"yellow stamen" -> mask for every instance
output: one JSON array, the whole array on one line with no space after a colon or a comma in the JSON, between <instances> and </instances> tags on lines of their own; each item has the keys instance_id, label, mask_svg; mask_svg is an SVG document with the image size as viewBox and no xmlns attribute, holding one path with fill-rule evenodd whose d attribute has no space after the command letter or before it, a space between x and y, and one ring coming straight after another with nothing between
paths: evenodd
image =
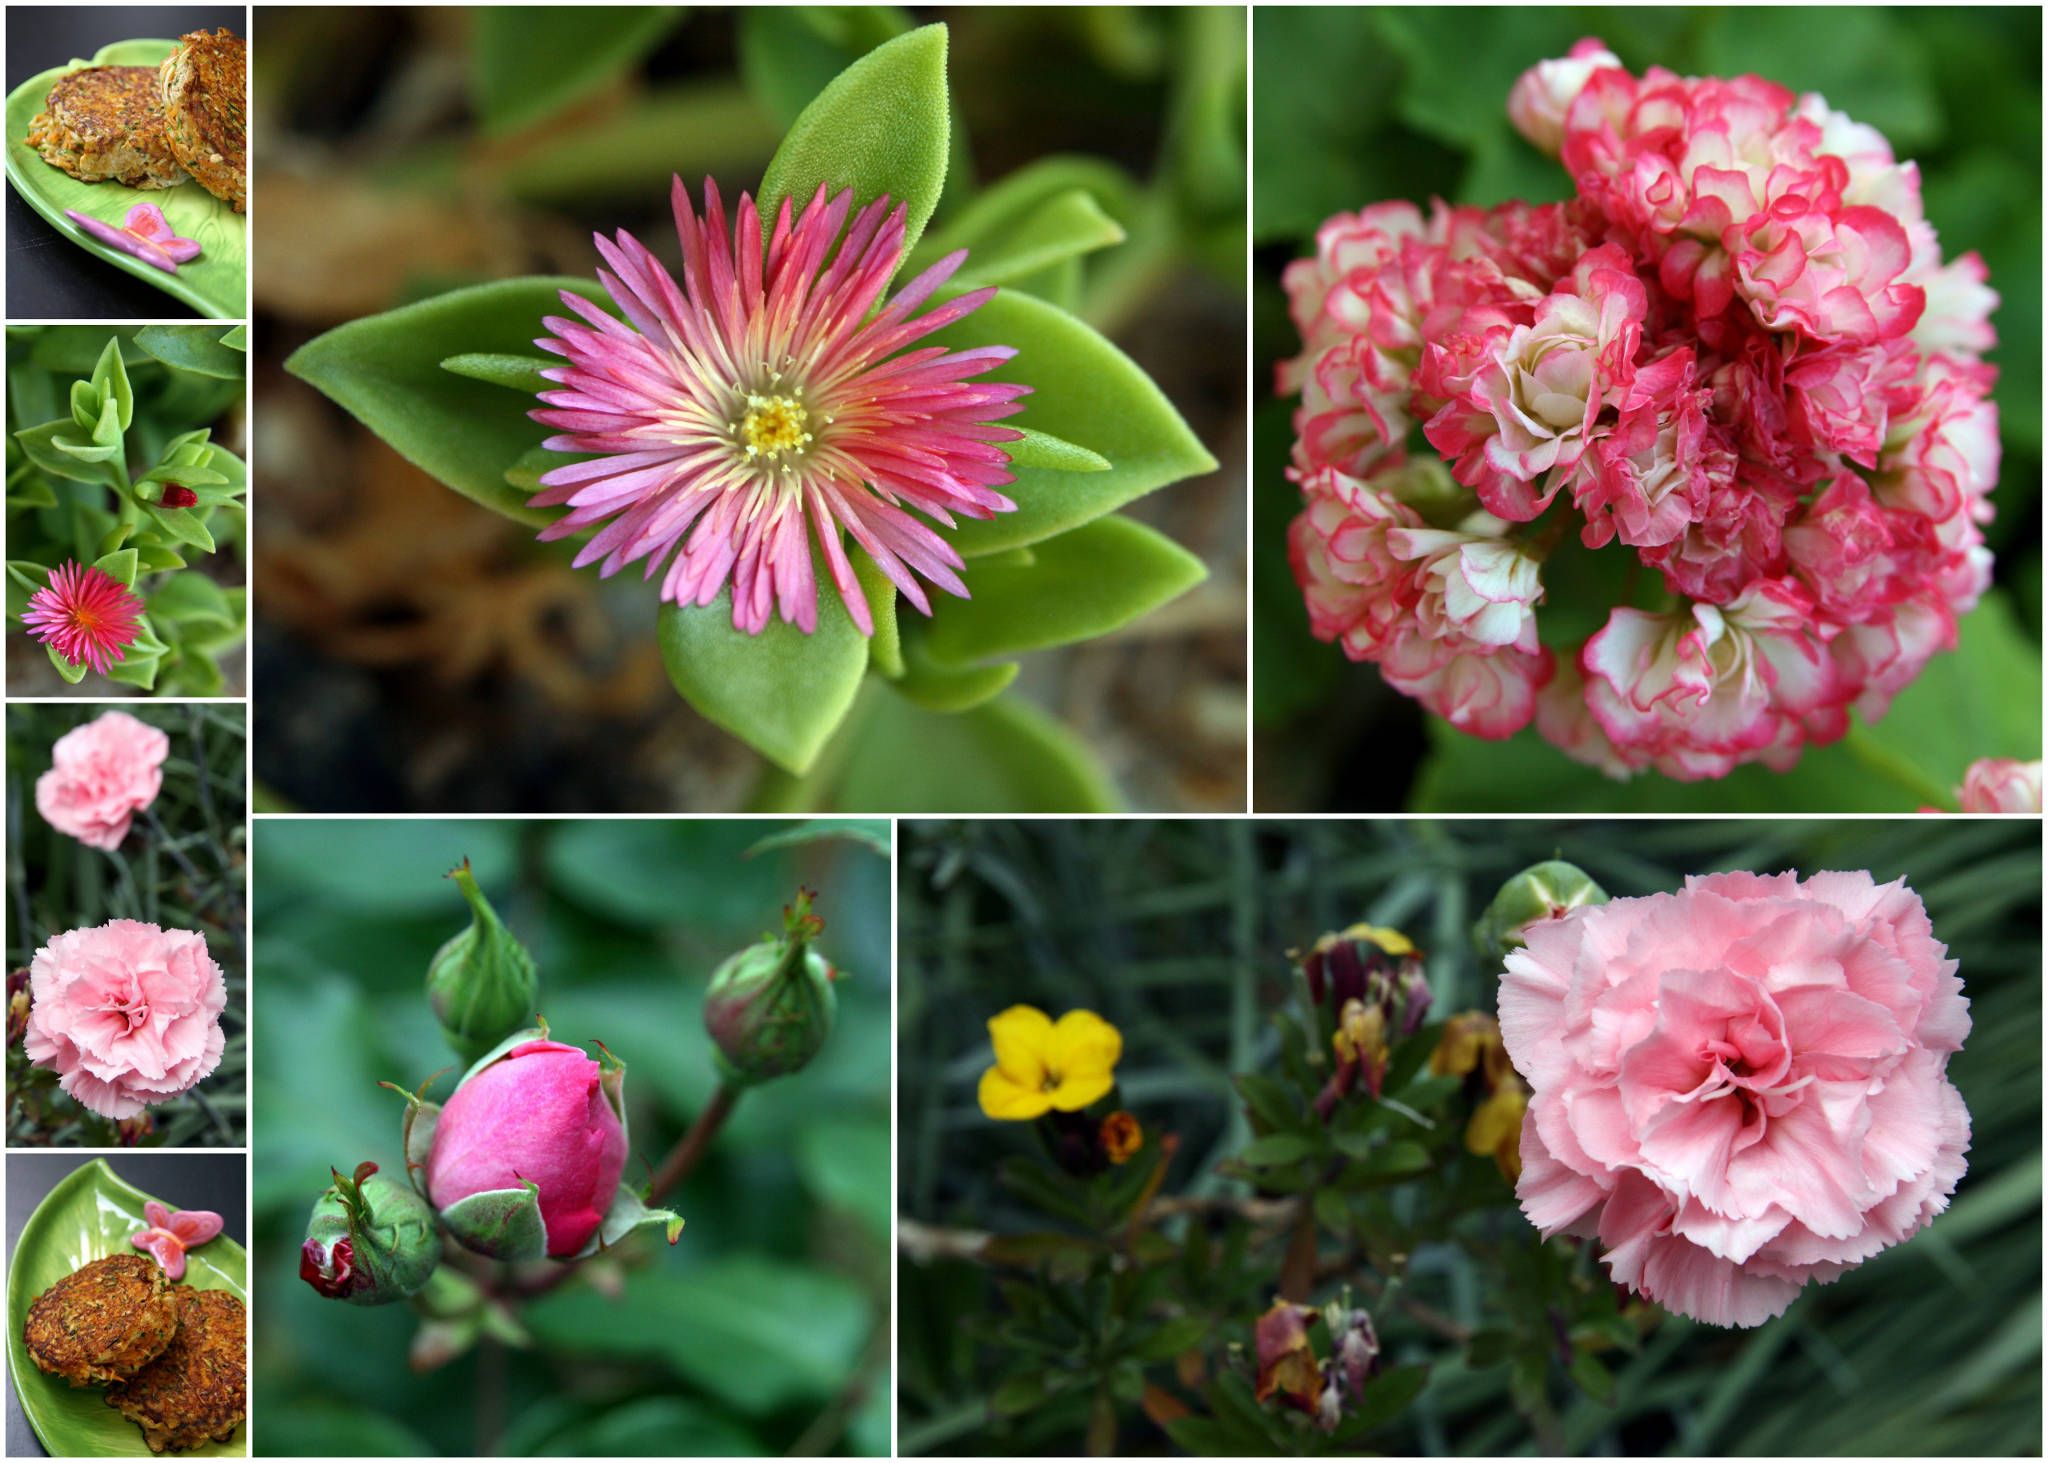
<instances>
[{"instance_id":1,"label":"yellow stamen","mask_svg":"<svg viewBox=\"0 0 2048 1463\"><path fill-rule=\"evenodd\" d=\"M746 413L738 425L738 435L749 459L776 459L787 453L798 453L814 439L808 430L809 412L794 396L748 394Z\"/></svg>"}]
</instances>

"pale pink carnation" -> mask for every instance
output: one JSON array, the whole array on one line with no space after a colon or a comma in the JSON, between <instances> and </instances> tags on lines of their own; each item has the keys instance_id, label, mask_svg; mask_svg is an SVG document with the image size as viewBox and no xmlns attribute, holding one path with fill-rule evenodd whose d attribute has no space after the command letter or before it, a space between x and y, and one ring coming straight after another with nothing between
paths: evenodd
<instances>
[{"instance_id":1,"label":"pale pink carnation","mask_svg":"<svg viewBox=\"0 0 2048 1463\"><path fill-rule=\"evenodd\" d=\"M1783 1312L1809 1281L1825 1282L1912 1234L1943 1209L1965 1169L1970 1117L1945 1068L1969 1032L1968 1000L1918 897L1900 881L1878 886L1867 872L1825 872L1806 879L1738 873L1689 878L1683 891L1582 908L1528 930L1526 948L1507 955L1498 1019L1509 1055L1534 1092L1522 1128L1519 1200L1540 1231L1598 1238L1612 1278L1671 1310L1714 1325L1753 1327Z\"/></svg>"},{"instance_id":2,"label":"pale pink carnation","mask_svg":"<svg viewBox=\"0 0 2048 1463\"><path fill-rule=\"evenodd\" d=\"M31 1062L59 1073L61 1088L89 1110L119 1121L185 1092L215 1069L225 1047L219 1019L227 998L224 979L201 934L123 919L58 935L35 953L30 971L32 1005L24 1044Z\"/></svg>"},{"instance_id":3,"label":"pale pink carnation","mask_svg":"<svg viewBox=\"0 0 2048 1463\"><path fill-rule=\"evenodd\" d=\"M162 764L170 749L168 735L125 712L111 711L66 733L52 746L53 767L36 780L36 808L53 828L94 848L116 849L128 833L133 815L151 805L161 789Z\"/></svg>"},{"instance_id":4,"label":"pale pink carnation","mask_svg":"<svg viewBox=\"0 0 2048 1463\"><path fill-rule=\"evenodd\" d=\"M2038 759L2028 762L2011 759L1978 759L1967 768L1959 796L1962 811L1972 813L2041 813L2043 809L2043 762Z\"/></svg>"}]
</instances>

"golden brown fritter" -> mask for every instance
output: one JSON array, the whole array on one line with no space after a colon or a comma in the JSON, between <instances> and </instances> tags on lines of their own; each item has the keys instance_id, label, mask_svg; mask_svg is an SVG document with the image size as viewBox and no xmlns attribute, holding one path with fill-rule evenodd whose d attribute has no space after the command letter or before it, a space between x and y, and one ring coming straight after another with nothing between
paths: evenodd
<instances>
[{"instance_id":1,"label":"golden brown fritter","mask_svg":"<svg viewBox=\"0 0 2048 1463\"><path fill-rule=\"evenodd\" d=\"M113 179L138 189L166 189L187 181L187 174L174 155L167 133L157 73L149 67L99 66L77 70L59 79L46 98L45 109L33 119L25 140L50 164L87 183Z\"/></svg>"},{"instance_id":2,"label":"golden brown fritter","mask_svg":"<svg viewBox=\"0 0 2048 1463\"><path fill-rule=\"evenodd\" d=\"M212 33L194 32L182 37L176 50L160 65L159 79L169 149L188 172L208 191L240 213L246 209L246 43L223 28Z\"/></svg>"},{"instance_id":3,"label":"golden brown fritter","mask_svg":"<svg viewBox=\"0 0 2048 1463\"><path fill-rule=\"evenodd\" d=\"M179 1326L179 1306L164 1275L152 1259L133 1254L112 1256L93 1261L44 1291L31 1303L24 1327L24 1342L35 1366L78 1387L91 1382L118 1382L133 1375L170 1346Z\"/></svg>"},{"instance_id":4,"label":"golden brown fritter","mask_svg":"<svg viewBox=\"0 0 2048 1463\"><path fill-rule=\"evenodd\" d=\"M140 1426L152 1452L180 1452L210 1440L225 1443L246 1415L247 1385L246 1313L242 1302L228 1291L173 1287L181 1309L181 1324L172 1344L125 1383L109 1389L105 1401Z\"/></svg>"}]
</instances>

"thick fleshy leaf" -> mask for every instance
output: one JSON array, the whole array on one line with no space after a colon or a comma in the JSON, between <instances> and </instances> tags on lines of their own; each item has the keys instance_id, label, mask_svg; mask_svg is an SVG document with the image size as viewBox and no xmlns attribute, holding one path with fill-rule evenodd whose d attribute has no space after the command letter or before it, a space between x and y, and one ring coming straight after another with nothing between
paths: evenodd
<instances>
[{"instance_id":1,"label":"thick fleshy leaf","mask_svg":"<svg viewBox=\"0 0 2048 1463\"><path fill-rule=\"evenodd\" d=\"M1004 291L968 316L931 337L955 349L1007 344L1019 353L989 375L1031 385L1022 413L1005 424L1041 431L1100 455L1111 463L1107 471L1070 472L1018 465L1016 483L1004 489L1019 508L985 521L965 520L946 536L964 556L984 554L1038 541L1090 521L1168 483L1213 470L1217 464L1160 389L1131 359L1083 321L1041 300L1013 291Z\"/></svg>"},{"instance_id":2,"label":"thick fleshy leaf","mask_svg":"<svg viewBox=\"0 0 2048 1463\"><path fill-rule=\"evenodd\" d=\"M810 102L846 67L870 50L911 29L912 22L904 12L894 6L793 6L755 5L737 10L736 41L740 73L749 91L782 129L791 126Z\"/></svg>"},{"instance_id":3,"label":"thick fleshy leaf","mask_svg":"<svg viewBox=\"0 0 2048 1463\"><path fill-rule=\"evenodd\" d=\"M1076 189L1056 196L1017 222L1002 238L970 253L958 277L975 282L1014 285L1061 264L1124 241L1126 232L1101 207L1092 194Z\"/></svg>"},{"instance_id":4,"label":"thick fleshy leaf","mask_svg":"<svg viewBox=\"0 0 2048 1463\"><path fill-rule=\"evenodd\" d=\"M309 342L286 361L286 368L330 396L413 463L467 497L526 524L546 523L559 512L528 509L525 494L507 482L505 474L550 433L525 414L535 403L499 386L442 370L441 362L465 354L528 355L547 315L561 313L560 289L601 299L595 282L565 278L527 277L454 291L417 304L347 323Z\"/></svg>"},{"instance_id":5,"label":"thick fleshy leaf","mask_svg":"<svg viewBox=\"0 0 2048 1463\"><path fill-rule=\"evenodd\" d=\"M137 549L129 548L107 553L96 559L92 567L99 569L126 587L133 589L139 566L139 557ZM154 610L154 595L150 608Z\"/></svg>"},{"instance_id":6,"label":"thick fleshy leaf","mask_svg":"<svg viewBox=\"0 0 2048 1463\"><path fill-rule=\"evenodd\" d=\"M232 349L246 353L248 346L248 333L246 325L237 325L220 337L220 343Z\"/></svg>"},{"instance_id":7,"label":"thick fleshy leaf","mask_svg":"<svg viewBox=\"0 0 2048 1463\"><path fill-rule=\"evenodd\" d=\"M1084 743L1057 721L1016 697L1001 697L959 715L922 711L897 696L881 695L866 708L831 801L838 811L886 813L1071 813L1116 811L1121 803L1107 774Z\"/></svg>"},{"instance_id":8,"label":"thick fleshy leaf","mask_svg":"<svg viewBox=\"0 0 2048 1463\"><path fill-rule=\"evenodd\" d=\"M955 666L1087 639L1110 632L1179 596L1207 576L1202 561L1156 530L1113 513L1032 546L1033 561L1025 566L976 563L967 581L973 598L937 603L924 640L934 661Z\"/></svg>"},{"instance_id":9,"label":"thick fleshy leaf","mask_svg":"<svg viewBox=\"0 0 2048 1463\"><path fill-rule=\"evenodd\" d=\"M101 394L103 400L110 399L117 403L118 432L125 432L133 421L133 393L123 360L122 345L118 338L109 338L106 343L92 373L91 381L93 388Z\"/></svg>"},{"instance_id":10,"label":"thick fleshy leaf","mask_svg":"<svg viewBox=\"0 0 2048 1463\"><path fill-rule=\"evenodd\" d=\"M142 510L160 531L173 541L189 544L207 553L215 552L216 544L205 522L190 508L167 509L157 503L142 503Z\"/></svg>"},{"instance_id":11,"label":"thick fleshy leaf","mask_svg":"<svg viewBox=\"0 0 2048 1463\"><path fill-rule=\"evenodd\" d=\"M681 14L679 6L489 6L475 10L470 89L486 134L503 135L546 118L612 81L651 52Z\"/></svg>"},{"instance_id":12,"label":"thick fleshy leaf","mask_svg":"<svg viewBox=\"0 0 2048 1463\"><path fill-rule=\"evenodd\" d=\"M540 374L543 370L561 365L561 361L541 356L486 353L465 353L448 358L440 363L443 369L468 378L484 381L533 395L545 390L557 389L555 384Z\"/></svg>"},{"instance_id":13,"label":"thick fleshy leaf","mask_svg":"<svg viewBox=\"0 0 2048 1463\"><path fill-rule=\"evenodd\" d=\"M947 30L937 24L924 26L875 48L842 72L805 108L772 158L762 182L758 201L764 218L772 220L785 196L801 207L809 203L821 183L833 192L852 187L857 207L883 194L907 206L906 248L914 247L938 202L946 176L950 124L946 75Z\"/></svg>"},{"instance_id":14,"label":"thick fleshy leaf","mask_svg":"<svg viewBox=\"0 0 2048 1463\"><path fill-rule=\"evenodd\" d=\"M657 642L675 688L699 713L747 743L777 765L798 774L807 770L851 706L868 662L868 645L828 582L820 588L817 631L809 635L774 617L757 636L733 628L729 591L709 606L681 608L666 602L660 606Z\"/></svg>"},{"instance_id":15,"label":"thick fleshy leaf","mask_svg":"<svg viewBox=\"0 0 2048 1463\"><path fill-rule=\"evenodd\" d=\"M87 673L88 667L82 664L75 665L58 654L54 647L45 645L46 652L52 665L66 682L74 685L79 684Z\"/></svg>"},{"instance_id":16,"label":"thick fleshy leaf","mask_svg":"<svg viewBox=\"0 0 2048 1463\"><path fill-rule=\"evenodd\" d=\"M134 338L134 344L168 366L222 379L241 380L245 373L245 353L226 344L221 327L149 325L139 330Z\"/></svg>"},{"instance_id":17,"label":"thick fleshy leaf","mask_svg":"<svg viewBox=\"0 0 2048 1463\"><path fill-rule=\"evenodd\" d=\"M996 697L1015 680L1021 668L1016 661L967 666L940 663L929 651L927 628L921 620L910 625L904 638L905 673L891 684L891 689L923 709L945 713L964 712Z\"/></svg>"},{"instance_id":18,"label":"thick fleshy leaf","mask_svg":"<svg viewBox=\"0 0 2048 1463\"><path fill-rule=\"evenodd\" d=\"M110 668L106 680L135 686L145 690L154 690L160 667L168 648L156 632L147 615L138 618L138 633L136 639L124 649L123 660Z\"/></svg>"},{"instance_id":19,"label":"thick fleshy leaf","mask_svg":"<svg viewBox=\"0 0 2048 1463\"><path fill-rule=\"evenodd\" d=\"M231 626L238 622L236 614L221 586L203 573L188 571L171 575L156 587L149 600L150 614L157 619L183 621L210 621ZM129 549L128 554L132 557L136 551Z\"/></svg>"},{"instance_id":20,"label":"thick fleshy leaf","mask_svg":"<svg viewBox=\"0 0 2048 1463\"><path fill-rule=\"evenodd\" d=\"M900 676L904 669L898 610L898 589L858 544L848 545L849 559L869 608L875 631L869 642L869 655L874 668L885 676Z\"/></svg>"},{"instance_id":21,"label":"thick fleshy leaf","mask_svg":"<svg viewBox=\"0 0 2048 1463\"><path fill-rule=\"evenodd\" d=\"M1125 171L1104 160L1082 156L1055 155L1023 166L977 194L920 244L910 263L911 270L921 269L954 249L969 249L968 272L977 270L983 252L1001 251L1025 222L1059 198L1077 192L1083 193L1113 221L1127 221L1136 206L1136 185Z\"/></svg>"},{"instance_id":22,"label":"thick fleshy leaf","mask_svg":"<svg viewBox=\"0 0 2048 1463\"><path fill-rule=\"evenodd\" d=\"M1024 435L1018 440L1003 444L1013 468L1031 467L1070 472L1107 472L1113 465L1100 454L1033 429L1020 428Z\"/></svg>"},{"instance_id":23,"label":"thick fleshy leaf","mask_svg":"<svg viewBox=\"0 0 2048 1463\"><path fill-rule=\"evenodd\" d=\"M441 1220L466 1248L497 1260L516 1263L541 1259L547 1257L547 1236L539 1202L539 1187L529 1181L519 1188L475 1193L440 1211Z\"/></svg>"},{"instance_id":24,"label":"thick fleshy leaf","mask_svg":"<svg viewBox=\"0 0 2048 1463\"><path fill-rule=\"evenodd\" d=\"M819 841L843 838L862 844L885 859L890 856L892 845L892 825L887 819L815 818L806 820L786 830L760 839L746 849L744 857L752 858L770 850L800 846Z\"/></svg>"},{"instance_id":25,"label":"thick fleshy leaf","mask_svg":"<svg viewBox=\"0 0 2048 1463\"><path fill-rule=\"evenodd\" d=\"M111 461L120 448L101 449L78 440L76 424L66 416L14 434L28 460L44 472L67 479L109 486L119 486L118 471ZM71 446L59 445L60 437Z\"/></svg>"}]
</instances>

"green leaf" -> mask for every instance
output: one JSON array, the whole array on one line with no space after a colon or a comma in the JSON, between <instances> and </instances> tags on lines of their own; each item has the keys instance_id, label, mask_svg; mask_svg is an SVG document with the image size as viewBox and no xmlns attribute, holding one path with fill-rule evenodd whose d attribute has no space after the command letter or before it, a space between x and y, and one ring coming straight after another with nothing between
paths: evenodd
<instances>
[{"instance_id":1,"label":"green leaf","mask_svg":"<svg viewBox=\"0 0 2048 1463\"><path fill-rule=\"evenodd\" d=\"M947 31L944 25L926 25L875 48L838 75L804 110L778 148L763 178L758 201L766 232L785 197L799 210L808 205L822 183L833 194L851 187L857 208L884 194L907 206L906 250L915 246L941 195L946 174L950 124L946 72Z\"/></svg>"},{"instance_id":2,"label":"green leaf","mask_svg":"<svg viewBox=\"0 0 2048 1463\"><path fill-rule=\"evenodd\" d=\"M737 11L736 45L740 72L749 91L782 129L791 126L810 102L851 62L875 47L909 30L913 24L904 12L892 6L761 6L746 6Z\"/></svg>"},{"instance_id":3,"label":"green leaf","mask_svg":"<svg viewBox=\"0 0 2048 1463\"><path fill-rule=\"evenodd\" d=\"M135 345L168 366L220 379L239 380L245 376L246 352L227 345L220 327L149 325L139 330L134 338Z\"/></svg>"},{"instance_id":4,"label":"green leaf","mask_svg":"<svg viewBox=\"0 0 2048 1463\"><path fill-rule=\"evenodd\" d=\"M149 608L152 616L179 621L209 621L230 626L238 624L238 618L220 585L206 575L193 571L172 574L150 595Z\"/></svg>"},{"instance_id":5,"label":"green leaf","mask_svg":"<svg viewBox=\"0 0 2048 1463\"><path fill-rule=\"evenodd\" d=\"M1253 1140L1242 1149L1239 1156L1242 1162L1255 1167L1291 1164L1314 1155L1321 1150L1321 1143L1316 1137L1298 1132L1278 1132Z\"/></svg>"},{"instance_id":6,"label":"green leaf","mask_svg":"<svg viewBox=\"0 0 2048 1463\"><path fill-rule=\"evenodd\" d=\"M139 565L139 557L137 549L129 548L107 553L98 558L93 565L128 588L133 588Z\"/></svg>"},{"instance_id":7,"label":"green leaf","mask_svg":"<svg viewBox=\"0 0 2048 1463\"><path fill-rule=\"evenodd\" d=\"M123 360L121 340L117 337L108 339L94 368L91 379L92 387L101 394L103 401L110 399L117 405L117 434L127 430L133 420L134 398Z\"/></svg>"},{"instance_id":8,"label":"green leaf","mask_svg":"<svg viewBox=\"0 0 2048 1463\"><path fill-rule=\"evenodd\" d=\"M219 338L221 344L231 349L247 353L248 334L246 325L236 325Z\"/></svg>"},{"instance_id":9,"label":"green leaf","mask_svg":"<svg viewBox=\"0 0 2048 1463\"><path fill-rule=\"evenodd\" d=\"M976 260L983 251L1002 251L1011 235L1055 200L1074 193L1084 193L1113 222L1130 220L1138 205L1138 188L1126 172L1103 159L1084 156L1058 155L1042 158L1012 172L971 199L920 244L909 266L914 272L961 247L970 250L969 269L977 269Z\"/></svg>"},{"instance_id":10,"label":"green leaf","mask_svg":"<svg viewBox=\"0 0 2048 1463\"><path fill-rule=\"evenodd\" d=\"M712 605L683 607L665 603L659 608L658 641L672 683L700 714L740 738L777 765L799 775L809 768L851 706L868 662L868 645L828 583L819 586L817 630L809 635L775 617L752 637L733 627L729 588Z\"/></svg>"},{"instance_id":11,"label":"green leaf","mask_svg":"<svg viewBox=\"0 0 2048 1463\"><path fill-rule=\"evenodd\" d=\"M1615 1384L1613 1376L1599 1359L1590 1353L1581 1352L1575 1355L1570 1368L1570 1375L1580 1388L1596 1401L1611 1404L1614 1396Z\"/></svg>"},{"instance_id":12,"label":"green leaf","mask_svg":"<svg viewBox=\"0 0 2048 1463\"><path fill-rule=\"evenodd\" d=\"M921 620L906 625L902 640L902 673L890 682L890 689L917 706L935 712L955 713L965 711L995 698L1015 680L1021 667L1013 661L964 668L937 662L927 646L928 630Z\"/></svg>"},{"instance_id":13,"label":"green leaf","mask_svg":"<svg viewBox=\"0 0 2048 1463\"><path fill-rule=\"evenodd\" d=\"M563 278L529 277L468 288L340 326L308 343L286 361L286 368L342 405L407 459L467 497L525 524L549 523L558 512L527 508L524 494L507 482L505 474L551 433L525 415L532 404L496 385L443 370L440 362L467 354L525 355L547 315L561 312L559 293L564 288L597 300L602 293L593 282Z\"/></svg>"},{"instance_id":14,"label":"green leaf","mask_svg":"<svg viewBox=\"0 0 2048 1463\"><path fill-rule=\"evenodd\" d=\"M886 859L891 853L891 823L885 819L839 818L816 818L806 820L789 829L760 839L746 849L744 856L750 858L767 851L804 845L821 840L844 838L860 843Z\"/></svg>"},{"instance_id":15,"label":"green leaf","mask_svg":"<svg viewBox=\"0 0 2048 1463\"><path fill-rule=\"evenodd\" d=\"M1045 201L1001 236L979 250L971 251L957 278L985 284L1012 285L1051 267L1125 241L1125 231L1086 190L1072 189Z\"/></svg>"},{"instance_id":16,"label":"green leaf","mask_svg":"<svg viewBox=\"0 0 2048 1463\"><path fill-rule=\"evenodd\" d=\"M204 521L190 508L166 509L160 503L139 503L140 508L161 531L175 541L189 544L207 553L215 552L215 542Z\"/></svg>"},{"instance_id":17,"label":"green leaf","mask_svg":"<svg viewBox=\"0 0 2048 1463\"><path fill-rule=\"evenodd\" d=\"M82 664L75 665L59 655L53 646L45 645L46 652L52 664L67 683L75 685L81 683L89 668Z\"/></svg>"},{"instance_id":18,"label":"green leaf","mask_svg":"<svg viewBox=\"0 0 2048 1463\"><path fill-rule=\"evenodd\" d=\"M110 461L120 448L103 449L79 442L69 434L76 429L70 418L61 418L13 434L29 461L44 472L70 480L115 487L119 486L118 471ZM72 446L60 445L60 436Z\"/></svg>"},{"instance_id":19,"label":"green leaf","mask_svg":"<svg viewBox=\"0 0 2048 1463\"><path fill-rule=\"evenodd\" d=\"M1093 328L1068 313L1025 294L1005 290L965 318L929 338L954 349L1006 344L1019 352L990 375L1032 386L1021 414L1007 424L1043 432L1107 458L1108 470L1076 473L1017 464L1017 482L1003 490L1019 507L986 521L966 520L945 535L963 555L981 555L1036 542L1086 523L1168 483L1216 469L1216 462L1145 372Z\"/></svg>"},{"instance_id":20,"label":"green leaf","mask_svg":"<svg viewBox=\"0 0 2048 1463\"><path fill-rule=\"evenodd\" d=\"M869 641L869 655L874 668L886 676L901 676L905 669L898 609L899 591L894 583L858 544L847 544L848 556L859 586L868 604L874 632Z\"/></svg>"},{"instance_id":21,"label":"green leaf","mask_svg":"<svg viewBox=\"0 0 2048 1463\"><path fill-rule=\"evenodd\" d=\"M1173 1359L1200 1346L1216 1330L1213 1321L1208 1316L1184 1315L1167 1321L1132 1349L1132 1354L1142 1361L1164 1361Z\"/></svg>"},{"instance_id":22,"label":"green leaf","mask_svg":"<svg viewBox=\"0 0 2048 1463\"><path fill-rule=\"evenodd\" d=\"M922 711L896 696L873 695L864 703L832 802L840 812L945 813L1107 812L1120 806L1112 783L1087 746L1051 717L1014 697L1000 697L958 715Z\"/></svg>"},{"instance_id":23,"label":"green leaf","mask_svg":"<svg viewBox=\"0 0 2048 1463\"><path fill-rule=\"evenodd\" d=\"M476 10L470 79L472 96L487 135L501 136L542 120L593 93L648 56L682 13L678 6L490 6Z\"/></svg>"},{"instance_id":24,"label":"green leaf","mask_svg":"<svg viewBox=\"0 0 2048 1463\"><path fill-rule=\"evenodd\" d=\"M542 370L560 366L560 361L538 356L472 352L452 356L440 363L442 369L470 378L514 389L530 395L557 388L557 384L540 375Z\"/></svg>"},{"instance_id":25,"label":"green leaf","mask_svg":"<svg viewBox=\"0 0 2048 1463\"><path fill-rule=\"evenodd\" d=\"M111 668L106 678L110 681L137 686L145 690L154 690L159 669L168 648L156 633L148 617L138 618L139 631L136 640L125 649L123 660Z\"/></svg>"},{"instance_id":26,"label":"green leaf","mask_svg":"<svg viewBox=\"0 0 2048 1463\"><path fill-rule=\"evenodd\" d=\"M1305 1121L1292 1099L1287 1088L1273 1079L1256 1073L1244 1073L1234 1077L1234 1084L1253 1115L1274 1132L1288 1132L1302 1129Z\"/></svg>"},{"instance_id":27,"label":"green leaf","mask_svg":"<svg viewBox=\"0 0 2048 1463\"><path fill-rule=\"evenodd\" d=\"M1102 636L1156 609L1207 577L1202 561L1149 526L1112 514L1033 545L1035 561L1024 567L977 563L969 567L967 582L973 598L938 601L925 640L935 662L957 666Z\"/></svg>"},{"instance_id":28,"label":"green leaf","mask_svg":"<svg viewBox=\"0 0 2048 1463\"><path fill-rule=\"evenodd\" d=\"M1110 470L1112 464L1098 453L1029 428L1018 428L1024 433L1020 439L1003 445L1010 458L1013 468L1030 467L1062 471L1097 472Z\"/></svg>"}]
</instances>

